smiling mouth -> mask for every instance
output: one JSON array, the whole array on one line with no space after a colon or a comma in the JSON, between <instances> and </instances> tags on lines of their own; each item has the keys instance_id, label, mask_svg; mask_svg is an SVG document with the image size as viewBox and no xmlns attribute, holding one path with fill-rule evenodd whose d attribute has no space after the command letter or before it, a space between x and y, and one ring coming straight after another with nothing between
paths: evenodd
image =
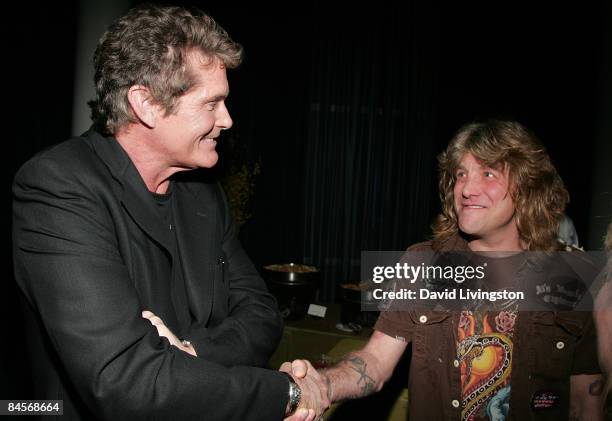
<instances>
[{"instance_id":1,"label":"smiling mouth","mask_svg":"<svg viewBox=\"0 0 612 421\"><path fill-rule=\"evenodd\" d=\"M484 206L476 205L464 205L463 208L466 209L482 209L486 208Z\"/></svg>"},{"instance_id":2,"label":"smiling mouth","mask_svg":"<svg viewBox=\"0 0 612 421\"><path fill-rule=\"evenodd\" d=\"M214 138L204 138L203 141L207 143L214 144L216 144L216 139Z\"/></svg>"}]
</instances>

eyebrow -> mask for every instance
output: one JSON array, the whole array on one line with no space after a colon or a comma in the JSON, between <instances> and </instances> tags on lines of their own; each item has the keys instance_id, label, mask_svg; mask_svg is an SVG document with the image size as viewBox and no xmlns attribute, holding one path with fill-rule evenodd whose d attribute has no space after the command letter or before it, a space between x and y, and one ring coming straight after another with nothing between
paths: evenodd
<instances>
[{"instance_id":1,"label":"eyebrow","mask_svg":"<svg viewBox=\"0 0 612 421\"><path fill-rule=\"evenodd\" d=\"M225 100L229 95L229 91L225 94L219 94L208 98L204 98L203 102L204 101L206 103L213 102L217 102L223 100Z\"/></svg>"},{"instance_id":2,"label":"eyebrow","mask_svg":"<svg viewBox=\"0 0 612 421\"><path fill-rule=\"evenodd\" d=\"M479 163L478 165L480 170L486 169L495 170L493 171L501 172L503 171L503 167L497 168L497 167L493 165L489 165L485 163ZM459 170L467 170L467 168L460 164L455 168L455 172Z\"/></svg>"}]
</instances>

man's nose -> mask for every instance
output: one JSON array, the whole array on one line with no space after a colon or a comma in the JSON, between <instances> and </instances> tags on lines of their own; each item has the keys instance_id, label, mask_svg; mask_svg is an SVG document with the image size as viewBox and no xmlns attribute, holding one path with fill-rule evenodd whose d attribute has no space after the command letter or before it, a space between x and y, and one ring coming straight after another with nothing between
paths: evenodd
<instances>
[{"instance_id":1,"label":"man's nose","mask_svg":"<svg viewBox=\"0 0 612 421\"><path fill-rule=\"evenodd\" d=\"M471 196L476 196L480 194L481 190L481 185L480 180L473 176L468 175L465 180L463 186L462 191L462 195L467 198Z\"/></svg>"},{"instance_id":2,"label":"man's nose","mask_svg":"<svg viewBox=\"0 0 612 421\"><path fill-rule=\"evenodd\" d=\"M233 123L233 121L230 115L229 111L225 105L226 104L222 104L222 105L218 110L219 113L217 119L216 123L218 127L219 127L223 130L226 130L232 127Z\"/></svg>"}]
</instances>

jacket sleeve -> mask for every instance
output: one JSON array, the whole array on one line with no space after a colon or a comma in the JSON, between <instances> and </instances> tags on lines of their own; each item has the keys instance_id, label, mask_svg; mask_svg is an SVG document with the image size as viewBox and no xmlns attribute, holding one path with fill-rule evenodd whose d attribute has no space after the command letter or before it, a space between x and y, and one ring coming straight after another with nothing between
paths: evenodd
<instances>
[{"instance_id":1,"label":"jacket sleeve","mask_svg":"<svg viewBox=\"0 0 612 421\"><path fill-rule=\"evenodd\" d=\"M229 368L205 358L195 358L169 345L168 340L159 337L154 327L140 315L142 307L119 252L111 218L83 175L58 160L38 157L26 164L18 173L14 182L13 223L14 259L17 283L40 319L63 369L89 409L101 419L207 419L211 420L282 419L287 399L287 380L280 373L253 367L236 366ZM243 300L248 302L247 292L242 292L233 299L236 315L242 315ZM227 324L247 329L236 320ZM230 241L227 248L230 253L236 253ZM259 340L251 339L256 348Z\"/></svg>"},{"instance_id":2,"label":"jacket sleeve","mask_svg":"<svg viewBox=\"0 0 612 421\"><path fill-rule=\"evenodd\" d=\"M225 256L226 271L225 276L229 286L229 314L221 323L213 327L192 329L189 336L199 356L229 366L240 365L265 366L278 345L282 332L282 319L278 311L276 300L268 291L264 282L243 249L237 237L235 224L230 214L227 200L220 186L215 189L223 218L222 248Z\"/></svg>"}]
</instances>

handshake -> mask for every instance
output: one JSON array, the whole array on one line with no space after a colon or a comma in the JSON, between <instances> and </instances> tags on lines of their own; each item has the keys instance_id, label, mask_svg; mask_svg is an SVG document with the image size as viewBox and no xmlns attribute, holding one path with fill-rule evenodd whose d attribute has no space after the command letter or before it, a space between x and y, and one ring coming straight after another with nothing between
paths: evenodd
<instances>
[{"instance_id":1,"label":"handshake","mask_svg":"<svg viewBox=\"0 0 612 421\"><path fill-rule=\"evenodd\" d=\"M346 354L336 365L317 371L308 360L298 360L283 363L279 370L290 376L296 386L295 391L287 405L285 413L287 417L284 421L308 421L321 420L323 414L329 407L332 402L348 399L360 398L380 390L385 381L390 377L406 346L405 342L390 337L381 332L375 331L364 349ZM167 338L170 344L197 358L197 352L189 341L181 340L171 332L160 318L151 312L145 310L142 314L143 318L148 319L157 329L159 336Z\"/></svg>"},{"instance_id":2,"label":"handshake","mask_svg":"<svg viewBox=\"0 0 612 421\"><path fill-rule=\"evenodd\" d=\"M295 360L292 362L284 362L278 370L284 372L291 376L301 391L301 395L295 411L291 413L292 407L292 402L290 401L287 406L286 413L288 416L284 421L310 421L321 420L323 414L329 407L332 401L332 396L331 381L325 370L317 371L308 360Z\"/></svg>"}]
</instances>

